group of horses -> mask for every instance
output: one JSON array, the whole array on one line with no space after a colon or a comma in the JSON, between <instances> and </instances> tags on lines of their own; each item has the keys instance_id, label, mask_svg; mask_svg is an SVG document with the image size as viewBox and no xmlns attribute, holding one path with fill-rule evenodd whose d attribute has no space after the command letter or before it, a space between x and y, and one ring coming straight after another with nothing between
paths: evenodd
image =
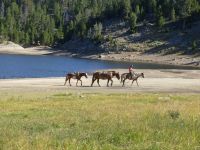
<instances>
[{"instance_id":1,"label":"group of horses","mask_svg":"<svg viewBox=\"0 0 200 150\"><path fill-rule=\"evenodd\" d=\"M132 84L131 85L136 81L136 82L139 87L137 79L138 80L139 76L140 77L144 78L144 73L135 73L134 76L129 73L125 73L121 74L121 76L120 77L120 73L115 71L105 71L101 72L94 72L92 76L92 81L91 85L92 87L94 83L96 80L100 88L100 86L99 80L101 79L104 80L107 80L107 87L109 86L109 82L111 87L113 84L113 77L116 77L119 81L120 79L121 77L121 82L123 83L122 86L125 86L125 81L128 80L132 80ZM76 85L77 87L78 85L79 80L81 82L81 86L82 86L82 82L81 78L83 77L88 78L88 74L83 72L76 72L74 73L70 73L66 74L65 82L64 84L65 86L68 80L70 86L72 86L70 81L72 80L70 79L75 79L77 80Z\"/></svg>"}]
</instances>

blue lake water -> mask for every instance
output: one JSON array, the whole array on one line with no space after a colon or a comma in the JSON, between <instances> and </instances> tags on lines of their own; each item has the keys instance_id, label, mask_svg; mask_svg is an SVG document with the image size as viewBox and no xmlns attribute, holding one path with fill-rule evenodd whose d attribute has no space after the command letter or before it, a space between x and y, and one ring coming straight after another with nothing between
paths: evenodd
<instances>
[{"instance_id":1,"label":"blue lake water","mask_svg":"<svg viewBox=\"0 0 200 150\"><path fill-rule=\"evenodd\" d=\"M50 77L62 77L68 72L82 71L90 73L96 70L103 69L127 68L128 68L130 64L134 65L136 69L194 69L190 67L184 67L167 65L155 64L143 63L118 62L95 60L93 60L76 58L72 58L61 56L34 56L18 55L14 55L0 54L0 79L17 78L29 78Z\"/></svg>"}]
</instances>

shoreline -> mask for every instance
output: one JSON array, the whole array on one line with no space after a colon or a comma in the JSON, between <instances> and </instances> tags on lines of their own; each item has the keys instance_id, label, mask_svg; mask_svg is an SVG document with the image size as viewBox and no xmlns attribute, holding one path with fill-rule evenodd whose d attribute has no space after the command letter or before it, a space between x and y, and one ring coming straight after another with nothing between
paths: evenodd
<instances>
[{"instance_id":1,"label":"shoreline","mask_svg":"<svg viewBox=\"0 0 200 150\"><path fill-rule=\"evenodd\" d=\"M199 70L200 68L200 66L192 65L177 64L169 63L161 61L146 60L140 59L135 60L121 59L123 60L119 59L100 59L96 56L91 56L93 57L88 56L84 57L86 56L81 57L83 56L79 57L74 57L75 58L91 59L94 60L108 61L115 62L120 62L135 63L142 63L151 64L164 65L178 67L183 67L185 71L186 70ZM73 58L73 56L69 56L65 55L68 57L72 57Z\"/></svg>"},{"instance_id":2,"label":"shoreline","mask_svg":"<svg viewBox=\"0 0 200 150\"><path fill-rule=\"evenodd\" d=\"M122 83L114 77L113 80L113 87L106 87L107 80L100 80L101 87L98 87L97 83L95 82L93 87L90 86L92 81L92 76L90 75L86 78L82 78L83 84L82 88L79 81L79 87L76 87L76 80L71 80L72 87L70 87L68 83L64 86L65 77L58 77L36 78L32 78L10 79L0 79L0 85L1 89L0 92L7 91L19 91L24 92L37 91L52 92L50 91L71 92L76 92L80 93L84 92L91 93L129 93L146 92L155 93L159 92L164 93L200 93L200 70L191 70L193 71L185 70L181 70L177 71L176 69L163 70L140 69L136 70L144 73L144 78L138 78L139 87L135 82L131 87L131 81L127 80L125 84L126 86L122 88ZM126 69L116 69L120 74L126 72Z\"/></svg>"},{"instance_id":3,"label":"shoreline","mask_svg":"<svg viewBox=\"0 0 200 150\"><path fill-rule=\"evenodd\" d=\"M188 65L176 64L168 63L160 61L161 62L155 61L151 61L143 60L139 59L141 60L130 60L122 59L124 60L114 59L116 60L110 59L102 59L98 58L98 55L100 54L94 55L84 56L75 54L75 53L68 52L64 52L64 53L57 55L59 54L51 54L54 52L44 53L43 54L39 53L41 54L25 53L27 54L23 53L1 53L0 51L0 56L1 54L6 55L16 55L33 56L54 56L58 57L62 56L63 57L76 58L81 59L96 60L103 61L118 62L133 63L142 63L156 65L163 65L175 67L178 67L178 70L196 70L200 70L200 66ZM153 69L151 70L155 70L157 69ZM180 69L179 68L180 66Z\"/></svg>"},{"instance_id":4,"label":"shoreline","mask_svg":"<svg viewBox=\"0 0 200 150\"><path fill-rule=\"evenodd\" d=\"M4 47L1 43L0 46L0 54L5 54L26 55L40 55L63 56L75 58L80 58L98 60L102 60L122 62L129 62L131 63L138 62L165 65L169 65L183 67L191 67L195 69L200 69L200 56L188 55L171 54L167 55L153 54L144 54L137 52L130 52L110 53L105 53L97 54L85 55L74 53L71 52L66 50L60 49L54 49L50 47L44 46L31 47L25 48L21 47L17 47L15 43L14 48L12 44Z\"/></svg>"},{"instance_id":5,"label":"shoreline","mask_svg":"<svg viewBox=\"0 0 200 150\"><path fill-rule=\"evenodd\" d=\"M194 57L193 59L194 56L184 55L179 55L175 54L166 56L164 56L157 54L145 54L130 52L123 52L119 54L114 53L108 54L99 54L101 55L100 58L96 55L84 57L83 58L95 59L100 60L105 60L123 62L134 62L154 64L167 65L183 67L191 67L195 69L200 69L200 57L196 58L198 60L194 61L193 62ZM179 59L185 59L185 61L183 60L183 62L178 62ZM133 58L128 58L131 57Z\"/></svg>"}]
</instances>

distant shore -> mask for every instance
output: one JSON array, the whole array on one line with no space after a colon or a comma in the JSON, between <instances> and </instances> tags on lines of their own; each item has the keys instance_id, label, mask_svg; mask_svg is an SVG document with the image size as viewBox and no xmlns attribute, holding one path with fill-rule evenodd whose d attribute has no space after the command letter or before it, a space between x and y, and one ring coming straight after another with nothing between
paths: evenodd
<instances>
[{"instance_id":1,"label":"distant shore","mask_svg":"<svg viewBox=\"0 0 200 150\"><path fill-rule=\"evenodd\" d=\"M184 55L172 54L168 55L152 54L145 54L137 52L123 52L116 54L117 53L106 54L102 54L98 56L96 55L87 57L90 58L104 60L120 61L133 62L143 62L148 63L163 64L170 65L185 66L189 66L197 68L200 68L200 56L188 55Z\"/></svg>"},{"instance_id":2,"label":"distant shore","mask_svg":"<svg viewBox=\"0 0 200 150\"><path fill-rule=\"evenodd\" d=\"M82 55L74 53L72 53L66 50L53 49L53 48L45 46L40 46L24 48L21 46L12 42L8 42L6 43L0 44L0 54L9 54L30 55L51 55L60 56L75 57L92 59L105 60L119 61L138 62L153 63L162 64L166 64L183 66L187 66L196 67L200 68L200 56L188 55L171 54L167 55L153 54L145 54L137 52L127 52L111 53L107 53L88 55Z\"/></svg>"}]
</instances>

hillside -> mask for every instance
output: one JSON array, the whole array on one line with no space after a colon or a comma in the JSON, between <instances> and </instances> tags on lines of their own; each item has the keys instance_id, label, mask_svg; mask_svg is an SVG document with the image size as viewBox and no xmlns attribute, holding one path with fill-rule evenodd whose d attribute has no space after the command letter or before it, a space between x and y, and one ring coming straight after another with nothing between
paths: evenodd
<instances>
[{"instance_id":1,"label":"hillside","mask_svg":"<svg viewBox=\"0 0 200 150\"><path fill-rule=\"evenodd\" d=\"M61 48L68 52L87 57L116 60L123 60L156 61L164 63L168 63L186 65L194 65L199 66L199 50L200 44L199 40L200 12L200 0L170 0L166 1L154 0L109 0L105 1L97 0L93 1L89 0L74 1L68 0L51 0L47 1L41 0L12 0L12 2L5 0L0 1L0 43L3 41L12 41L24 47L41 46L49 46L55 48ZM90 56L99 54L101 56ZM118 57L115 53L120 53ZM180 57L181 61L176 59Z\"/></svg>"},{"instance_id":2,"label":"hillside","mask_svg":"<svg viewBox=\"0 0 200 150\"><path fill-rule=\"evenodd\" d=\"M87 40L72 40L62 45L62 48L68 51L75 53L80 56L82 56L99 59L109 60L132 61L141 61L161 63L170 64L181 65L185 65L200 66L200 22L194 22L191 27L184 30L171 29L175 24L167 24L163 31L159 31L157 27L149 22L147 25L139 24L137 26L137 32L132 34L129 31L129 29L124 22L117 20L114 20L104 23L104 27L102 31L103 38L103 42L94 44L94 42ZM192 46L195 41L196 46L194 47Z\"/></svg>"},{"instance_id":3,"label":"hillside","mask_svg":"<svg viewBox=\"0 0 200 150\"><path fill-rule=\"evenodd\" d=\"M104 1L100 0L50 0L46 1L42 0L0 0L0 43L2 40L11 41L25 46L40 45L56 46L61 43L65 43L67 41L75 39L88 39L97 42L102 41L102 30L104 22L118 18L120 20L125 21L128 28L130 28L130 32L134 33L136 30L136 23L141 23L150 22L154 24L159 28L163 28L165 22L182 20L180 28L184 29L189 25L196 20L199 20L200 12L200 4L199 0L170 0L166 1L154 0L108 0Z\"/></svg>"}]
</instances>

